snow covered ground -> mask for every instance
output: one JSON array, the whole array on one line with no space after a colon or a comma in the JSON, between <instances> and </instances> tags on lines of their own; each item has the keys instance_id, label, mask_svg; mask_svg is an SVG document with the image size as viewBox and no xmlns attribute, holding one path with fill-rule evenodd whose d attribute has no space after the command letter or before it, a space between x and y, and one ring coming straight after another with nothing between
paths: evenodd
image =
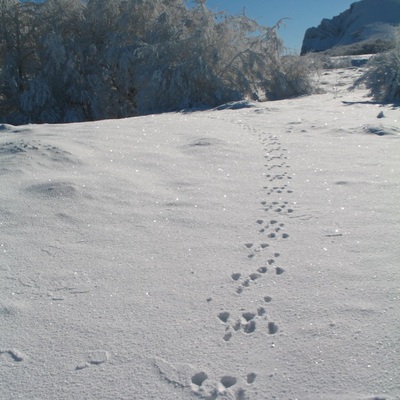
<instances>
[{"instance_id":1,"label":"snow covered ground","mask_svg":"<svg viewBox=\"0 0 400 400\"><path fill-rule=\"evenodd\" d=\"M120 120L63 125L0 126L0 250L0 398L34 400L90 399L103 400L265 399L334 400L400 399L400 138L399 109L373 104L362 89L347 93L347 89L362 70L354 68L325 71L318 80L327 93L290 100L262 103L238 103L214 110L163 114ZM382 110L386 118L376 118Z\"/></svg>"}]
</instances>

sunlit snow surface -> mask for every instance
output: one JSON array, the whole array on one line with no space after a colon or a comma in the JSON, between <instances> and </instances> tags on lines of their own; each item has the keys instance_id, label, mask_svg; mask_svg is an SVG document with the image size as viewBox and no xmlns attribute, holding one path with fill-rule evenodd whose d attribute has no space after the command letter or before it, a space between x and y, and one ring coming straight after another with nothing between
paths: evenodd
<instances>
[{"instance_id":1,"label":"sunlit snow surface","mask_svg":"<svg viewBox=\"0 0 400 400\"><path fill-rule=\"evenodd\" d=\"M373 104L362 89L346 91L362 70L353 68L323 71L316 82L327 93L278 102L231 104L214 110L156 115L120 120L64 125L32 125L19 127L0 125L0 166L1 188L0 219L0 399L182 400L187 399L320 399L356 400L400 398L400 303L400 214L399 109Z\"/></svg>"}]
</instances>

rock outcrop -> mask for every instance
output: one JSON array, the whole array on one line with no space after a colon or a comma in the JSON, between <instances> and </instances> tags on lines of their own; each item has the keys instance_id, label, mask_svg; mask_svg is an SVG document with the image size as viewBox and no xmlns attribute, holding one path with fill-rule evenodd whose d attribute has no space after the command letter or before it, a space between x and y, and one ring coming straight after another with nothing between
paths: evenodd
<instances>
[{"instance_id":1,"label":"rock outcrop","mask_svg":"<svg viewBox=\"0 0 400 400\"><path fill-rule=\"evenodd\" d=\"M319 26L310 28L306 31L301 51L301 55L311 51L318 52L340 47L345 52L352 54L367 52L374 52L373 49L388 46L395 41L396 28L400 26L400 0L362 0L352 4L349 9L331 19L323 19Z\"/></svg>"}]
</instances>

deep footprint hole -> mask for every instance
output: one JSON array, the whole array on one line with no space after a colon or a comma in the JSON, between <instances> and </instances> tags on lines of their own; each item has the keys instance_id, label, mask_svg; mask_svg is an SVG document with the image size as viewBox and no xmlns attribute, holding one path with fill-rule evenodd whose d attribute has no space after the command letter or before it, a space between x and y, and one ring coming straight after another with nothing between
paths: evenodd
<instances>
[{"instance_id":1,"label":"deep footprint hole","mask_svg":"<svg viewBox=\"0 0 400 400\"><path fill-rule=\"evenodd\" d=\"M233 273L231 276L232 280L237 281L241 278L241 274L239 273Z\"/></svg>"},{"instance_id":2,"label":"deep footprint hole","mask_svg":"<svg viewBox=\"0 0 400 400\"><path fill-rule=\"evenodd\" d=\"M276 267L276 271L275 269L277 275L280 275L284 273L285 271L284 269L280 267Z\"/></svg>"},{"instance_id":3,"label":"deep footprint hole","mask_svg":"<svg viewBox=\"0 0 400 400\"><path fill-rule=\"evenodd\" d=\"M260 279L260 275L257 273L253 273L248 277L252 280L250 281L256 281L259 277Z\"/></svg>"},{"instance_id":4,"label":"deep footprint hole","mask_svg":"<svg viewBox=\"0 0 400 400\"><path fill-rule=\"evenodd\" d=\"M232 333L230 332L226 334L225 334L223 338L224 341L228 342L232 337Z\"/></svg>"},{"instance_id":5,"label":"deep footprint hole","mask_svg":"<svg viewBox=\"0 0 400 400\"><path fill-rule=\"evenodd\" d=\"M223 376L220 381L222 385L226 388L229 388L233 386L237 383L237 378L232 376Z\"/></svg>"},{"instance_id":6,"label":"deep footprint hole","mask_svg":"<svg viewBox=\"0 0 400 400\"><path fill-rule=\"evenodd\" d=\"M226 323L228 321L230 314L229 312L223 311L225 312L221 312L218 314L218 318L223 322Z\"/></svg>"},{"instance_id":7,"label":"deep footprint hole","mask_svg":"<svg viewBox=\"0 0 400 400\"><path fill-rule=\"evenodd\" d=\"M273 322L269 322L268 325L268 332L269 334L273 334L277 333L278 329L278 326Z\"/></svg>"},{"instance_id":8,"label":"deep footprint hole","mask_svg":"<svg viewBox=\"0 0 400 400\"><path fill-rule=\"evenodd\" d=\"M257 311L258 316L260 316L260 317L265 315L266 314L266 310L262 307L259 307Z\"/></svg>"},{"instance_id":9,"label":"deep footprint hole","mask_svg":"<svg viewBox=\"0 0 400 400\"><path fill-rule=\"evenodd\" d=\"M252 320L243 327L245 333L248 334L254 333L256 328L256 324L254 320Z\"/></svg>"},{"instance_id":10,"label":"deep footprint hole","mask_svg":"<svg viewBox=\"0 0 400 400\"><path fill-rule=\"evenodd\" d=\"M248 384L250 384L254 383L255 380L257 376L256 373L252 372L253 373L248 373L246 379Z\"/></svg>"},{"instance_id":11,"label":"deep footprint hole","mask_svg":"<svg viewBox=\"0 0 400 400\"><path fill-rule=\"evenodd\" d=\"M200 372L196 374L191 378L193 384L197 385L198 386L202 386L203 382L208 379L208 375L204 372Z\"/></svg>"},{"instance_id":12,"label":"deep footprint hole","mask_svg":"<svg viewBox=\"0 0 400 400\"><path fill-rule=\"evenodd\" d=\"M246 312L242 314L243 318L248 322L252 320L256 315L255 313L251 312Z\"/></svg>"},{"instance_id":13,"label":"deep footprint hole","mask_svg":"<svg viewBox=\"0 0 400 400\"><path fill-rule=\"evenodd\" d=\"M240 329L241 325L241 322L239 321L237 321L232 327L235 332L236 332Z\"/></svg>"}]
</instances>

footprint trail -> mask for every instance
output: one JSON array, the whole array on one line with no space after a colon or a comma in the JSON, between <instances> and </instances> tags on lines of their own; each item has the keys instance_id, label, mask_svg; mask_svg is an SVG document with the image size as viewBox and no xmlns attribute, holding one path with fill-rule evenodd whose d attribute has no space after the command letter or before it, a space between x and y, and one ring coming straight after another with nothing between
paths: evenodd
<instances>
[{"instance_id":1,"label":"footprint trail","mask_svg":"<svg viewBox=\"0 0 400 400\"><path fill-rule=\"evenodd\" d=\"M274 299L265 290L265 283L272 280L279 285L279 281L285 277L286 268L281 263L281 253L277 246L291 237L287 229L287 222L295 211L290 201L290 196L293 192L290 185L292 178L289 173L287 151L275 135L258 131L245 125L241 126L259 138L264 152L262 177L266 183L260 188L264 198L259 199L258 218L254 220L254 235L253 240L249 240L241 244L249 265L253 266L248 273L233 270L227 279L234 289L234 294L244 301L242 307L232 310L229 306L219 311L216 316L216 326L222 327L221 338L222 346L231 346L237 343L241 344L245 340L259 338L261 334L267 338L279 334L281 328L274 314ZM223 374L219 376L214 376L204 369L198 369L188 364L171 364L161 358L154 358L154 366L162 380L173 386L176 390L182 390L190 393L198 398L206 400L226 399L235 400L244 400L249 399L249 389L256 384L258 378L256 372L250 371L246 374ZM258 306L248 308L249 300ZM208 303L212 298L207 298ZM275 347L273 342L270 347ZM247 365L242 365L245 370Z\"/></svg>"},{"instance_id":2,"label":"footprint trail","mask_svg":"<svg viewBox=\"0 0 400 400\"><path fill-rule=\"evenodd\" d=\"M284 276L286 269L279 263L280 252L276 251L276 243L290 239L290 234L287 230L286 221L295 211L291 204L289 196L293 193L290 186L291 177L289 173L290 165L288 165L287 149L283 147L278 138L272 133L262 133L243 124L244 128L257 135L260 141L264 152L264 170L263 174L268 184L262 187L264 198L260 201L259 218L254 221L255 227L255 236L256 240L243 243L248 259L255 264L254 271L246 275L236 271L231 274L231 282L236 284L235 291L238 296L246 293L254 297L254 301L259 301L260 297L268 309L261 307L252 311L245 311L238 315L225 310L218 315L219 320L225 327L225 331L222 337L223 341L228 342L232 340L236 334L252 335L256 332L262 331L269 335L276 335L279 331L279 325L270 318L273 313L270 309L273 305L272 298L265 294L260 296L261 282L268 279Z\"/></svg>"},{"instance_id":3,"label":"footprint trail","mask_svg":"<svg viewBox=\"0 0 400 400\"><path fill-rule=\"evenodd\" d=\"M173 365L165 360L160 358L153 358L153 364L154 368L166 383L173 386L175 390L189 391L198 398L205 400L227 399L230 400L244 400L248 398L246 394L246 388L254 384L257 378L257 373L250 371L245 376L228 374L212 378L208 372L204 370L196 370L192 365L184 363Z\"/></svg>"}]
</instances>

